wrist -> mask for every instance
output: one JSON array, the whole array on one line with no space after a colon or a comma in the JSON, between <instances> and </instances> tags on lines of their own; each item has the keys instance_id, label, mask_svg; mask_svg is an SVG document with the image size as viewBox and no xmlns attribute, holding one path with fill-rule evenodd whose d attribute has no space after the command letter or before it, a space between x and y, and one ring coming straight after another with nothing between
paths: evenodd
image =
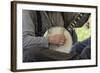
<instances>
[{"instance_id":1,"label":"wrist","mask_svg":"<svg viewBox=\"0 0 100 73\"><path fill-rule=\"evenodd\" d=\"M52 37L48 36L48 43L51 43L51 38Z\"/></svg>"}]
</instances>

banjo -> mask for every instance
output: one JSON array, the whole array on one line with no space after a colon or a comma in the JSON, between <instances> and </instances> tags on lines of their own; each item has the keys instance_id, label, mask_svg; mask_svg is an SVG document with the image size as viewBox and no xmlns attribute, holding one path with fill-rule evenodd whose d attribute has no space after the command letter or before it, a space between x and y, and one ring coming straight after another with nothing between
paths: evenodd
<instances>
[{"instance_id":1,"label":"banjo","mask_svg":"<svg viewBox=\"0 0 100 73\"><path fill-rule=\"evenodd\" d=\"M48 37L48 35L55 35L55 34L61 34L62 32L67 40L65 42L64 45L54 45L54 44L49 44L49 49L53 50L58 52L62 52L62 53L70 53L72 47L72 44L73 44L72 36L71 36L70 32L69 32L70 30L73 30L74 27L80 27L83 26L84 23L87 22L88 18L90 16L90 13L81 13L79 15L74 18L74 20L71 21L71 23L69 24L69 26L67 26L67 29L64 28L65 27L55 26L55 27L52 27L50 28L44 33L44 35L43 35L44 37ZM46 16L47 16L48 19L48 15L45 13ZM52 21L50 21L52 25L53 24ZM69 29L67 30L67 29ZM49 19L50 20L50 19ZM68 30L69 30L69 31Z\"/></svg>"}]
</instances>

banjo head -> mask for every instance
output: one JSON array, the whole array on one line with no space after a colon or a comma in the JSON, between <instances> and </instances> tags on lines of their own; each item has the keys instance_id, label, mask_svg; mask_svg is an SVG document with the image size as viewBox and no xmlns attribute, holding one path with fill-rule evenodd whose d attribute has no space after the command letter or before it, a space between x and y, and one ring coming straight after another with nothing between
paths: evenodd
<instances>
[{"instance_id":1,"label":"banjo head","mask_svg":"<svg viewBox=\"0 0 100 73\"><path fill-rule=\"evenodd\" d=\"M65 36L66 40L67 39L64 45L63 46L59 45L50 44L49 47L49 49L60 52L65 53L70 53L72 46L72 41L73 43L72 38L70 34L65 28L61 27L57 26L59 27L53 27L49 29L45 32L44 37L47 37L49 35L59 34L60 31L60 34L62 29Z\"/></svg>"}]
</instances>

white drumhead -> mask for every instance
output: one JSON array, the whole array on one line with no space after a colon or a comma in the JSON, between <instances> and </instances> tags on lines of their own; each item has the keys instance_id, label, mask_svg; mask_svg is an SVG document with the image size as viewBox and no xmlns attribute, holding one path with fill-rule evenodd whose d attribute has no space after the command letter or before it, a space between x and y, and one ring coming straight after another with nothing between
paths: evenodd
<instances>
[{"instance_id":1,"label":"white drumhead","mask_svg":"<svg viewBox=\"0 0 100 73\"><path fill-rule=\"evenodd\" d=\"M56 34L60 32L56 30L60 30L58 29L60 28L65 30L63 32L67 40L66 41L64 45L63 46L51 45L50 44L49 49L51 49L55 51L66 53L70 53L72 46L72 38L70 34L65 28L61 27L53 27L51 28L47 31L45 32L44 37L47 37L49 33L48 32L48 31L52 31L53 34ZM53 31L54 31L54 32L53 33Z\"/></svg>"}]
</instances>

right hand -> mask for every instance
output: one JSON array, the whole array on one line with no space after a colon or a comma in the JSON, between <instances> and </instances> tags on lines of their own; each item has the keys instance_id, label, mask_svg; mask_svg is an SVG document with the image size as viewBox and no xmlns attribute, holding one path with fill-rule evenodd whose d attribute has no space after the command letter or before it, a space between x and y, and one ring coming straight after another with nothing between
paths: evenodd
<instances>
[{"instance_id":1,"label":"right hand","mask_svg":"<svg viewBox=\"0 0 100 73\"><path fill-rule=\"evenodd\" d=\"M48 40L50 44L60 45L64 45L64 44L66 40L65 35L63 34L56 34L54 35L50 35L48 36Z\"/></svg>"}]
</instances>

